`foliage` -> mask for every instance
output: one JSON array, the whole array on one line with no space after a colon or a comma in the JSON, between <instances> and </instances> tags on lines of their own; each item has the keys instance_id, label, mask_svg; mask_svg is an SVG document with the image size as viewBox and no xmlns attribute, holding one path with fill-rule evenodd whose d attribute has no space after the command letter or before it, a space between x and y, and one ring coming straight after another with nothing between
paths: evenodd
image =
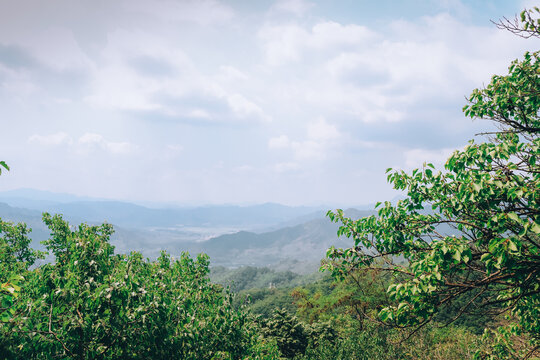
<instances>
[{"instance_id":1,"label":"foliage","mask_svg":"<svg viewBox=\"0 0 540 360\"><path fill-rule=\"evenodd\" d=\"M19 282L24 279L21 274L34 264L35 260L42 256L39 252L29 249L28 246L31 240L28 237L29 229L23 224L19 224L15 225L9 222L5 222L0 219L0 318L0 322L7 322L13 315L15 310L13 306L19 295L20 289ZM0 175L3 167L7 171L11 170L5 161L0 161Z\"/></svg>"},{"instance_id":2,"label":"foliage","mask_svg":"<svg viewBox=\"0 0 540 360\"><path fill-rule=\"evenodd\" d=\"M396 275L395 283L388 287L388 295L398 304L382 309L379 317L388 324L395 326L423 326L448 306L466 297L455 317L471 311L488 311L490 306L498 306L508 311L515 324L509 327L514 335L529 334L532 351L540 345L540 140L540 52L525 53L523 60L512 62L507 76L494 76L487 88L474 90L464 111L468 117L493 120L501 129L482 143L471 142L464 150L457 151L447 160L444 172L436 171L431 163L408 174L402 171L389 172L388 179L395 189L405 191L408 196L394 205L389 203L377 204L379 215L355 220L345 217L340 210L327 213L331 220L343 223L337 234L353 238L354 246L348 249L329 249L328 256L332 261L329 267L335 276L341 277L358 268L392 272ZM399 265L395 260L401 257L407 261Z\"/></svg>"},{"instance_id":3,"label":"foliage","mask_svg":"<svg viewBox=\"0 0 540 360\"><path fill-rule=\"evenodd\" d=\"M247 305L253 314L260 315L264 318L268 318L271 317L275 309L284 309L291 313L295 312L296 308L293 303L293 299L290 294L291 290L290 288L281 289L273 288L256 288L244 291L237 294L236 299L237 299L236 306Z\"/></svg>"},{"instance_id":4,"label":"foliage","mask_svg":"<svg viewBox=\"0 0 540 360\"><path fill-rule=\"evenodd\" d=\"M496 26L501 29L507 30L521 37L526 38L536 37L540 36L540 17L539 19L540 10L538 7L534 7L531 9L526 9L520 13L520 16L512 20L505 18L497 23L496 22Z\"/></svg>"},{"instance_id":5,"label":"foliage","mask_svg":"<svg viewBox=\"0 0 540 360\"><path fill-rule=\"evenodd\" d=\"M37 259L43 258L43 253L30 248L31 239L29 237L30 230L24 223L14 224L10 222L5 222L0 219L0 277L6 277L25 272L28 268L34 264Z\"/></svg>"},{"instance_id":6,"label":"foliage","mask_svg":"<svg viewBox=\"0 0 540 360\"><path fill-rule=\"evenodd\" d=\"M263 336L275 340L281 353L287 358L293 358L299 354L303 354L308 344L308 337L304 328L300 321L294 316L289 315L285 309L276 309L272 317L268 319L261 319L262 325L261 327Z\"/></svg>"},{"instance_id":7,"label":"foliage","mask_svg":"<svg viewBox=\"0 0 540 360\"><path fill-rule=\"evenodd\" d=\"M13 306L19 295L20 289L19 282L24 278L21 276L11 276L6 282L0 283L0 322L6 322L10 320L13 315L15 311Z\"/></svg>"},{"instance_id":8,"label":"foliage","mask_svg":"<svg viewBox=\"0 0 540 360\"><path fill-rule=\"evenodd\" d=\"M341 360L357 359L362 360L426 359L449 360L471 359L477 347L485 345L481 337L472 334L463 329L453 327L437 328L427 326L419 332L417 337L413 339L406 339L404 334L401 330L380 325L372 322L367 322L362 330L357 328L347 336L342 336L332 341L323 341L320 345L310 344L303 355L299 355L294 359L301 360L324 360L328 359Z\"/></svg>"},{"instance_id":9,"label":"foliage","mask_svg":"<svg viewBox=\"0 0 540 360\"><path fill-rule=\"evenodd\" d=\"M279 309L283 308L293 314L296 310L291 295L291 291L295 286L306 285L318 279L323 275L319 272L310 274L302 275L289 271L278 271L265 267L254 267L248 266L235 269L227 269L220 266L211 268L210 280L224 286L228 286L233 293L237 293L234 305L237 307L247 305L252 313L268 318L272 316L274 309Z\"/></svg>"},{"instance_id":10,"label":"foliage","mask_svg":"<svg viewBox=\"0 0 540 360\"><path fill-rule=\"evenodd\" d=\"M234 269L227 269L221 266L211 269L210 277L212 281L226 286L230 286L231 291L238 292L255 288L263 288L267 287L276 288L294 287L305 283L314 278L314 276L303 276L291 271L278 271L265 267L257 267L247 266Z\"/></svg>"},{"instance_id":11,"label":"foliage","mask_svg":"<svg viewBox=\"0 0 540 360\"><path fill-rule=\"evenodd\" d=\"M333 341L324 341L319 344L310 344L307 348L304 354L296 357L297 360L324 360L328 359L341 360L357 359L358 360L367 360L398 359L402 358L400 349L392 347L388 342L388 331L379 327L368 326L370 331L357 331L346 337L341 337Z\"/></svg>"},{"instance_id":12,"label":"foliage","mask_svg":"<svg viewBox=\"0 0 540 360\"><path fill-rule=\"evenodd\" d=\"M20 283L24 278L23 276L38 258L43 258L43 253L29 248L31 240L28 236L29 230L25 224L14 224L10 222L5 222L0 219L0 322L7 322L13 314L15 310L13 306L19 296L20 288Z\"/></svg>"},{"instance_id":13,"label":"foliage","mask_svg":"<svg viewBox=\"0 0 540 360\"><path fill-rule=\"evenodd\" d=\"M252 303L248 305L252 311L258 313L263 309L264 318L259 321L263 324L272 320L278 324L284 323L273 313L266 313L285 304L288 314L296 314L296 324L302 328L308 343L304 352L297 351L294 359L414 359L421 358L444 359L456 359L471 358L476 348L489 349L488 345L493 342L491 338L481 339L482 325L470 320L462 322L463 326L449 326L441 328L434 326L420 330L414 339L405 339L409 335L401 330L385 326L375 319L377 310L389 303L384 290L390 280L387 272L383 273L361 269L343 281L336 282L328 276L316 282L297 287L287 296L285 289L251 289ZM291 326L276 326L282 343L293 337L288 330ZM266 338L276 342L276 338L269 335L266 329ZM292 315L287 315L283 316L290 319Z\"/></svg>"},{"instance_id":14,"label":"foliage","mask_svg":"<svg viewBox=\"0 0 540 360\"><path fill-rule=\"evenodd\" d=\"M2 171L2 168L4 168L4 169L9 171L10 169L8 165L7 165L5 161L0 161L0 175Z\"/></svg>"},{"instance_id":15,"label":"foliage","mask_svg":"<svg viewBox=\"0 0 540 360\"><path fill-rule=\"evenodd\" d=\"M45 359L49 358L106 359L139 359L143 358L162 359L180 358L185 359L207 359L272 358L273 344L263 344L258 336L256 324L243 309L233 309L231 295L223 291L221 286L210 283L208 276L208 256L200 255L194 260L185 253L177 260L164 253L155 262L145 261L140 254L135 252L128 255L116 255L108 240L113 231L110 225L93 226L82 224L74 229L59 216L44 215L44 220L52 233L45 245L56 257L55 263L45 264L27 274L16 309L14 318L1 326L0 353L12 358Z\"/></svg>"},{"instance_id":16,"label":"foliage","mask_svg":"<svg viewBox=\"0 0 540 360\"><path fill-rule=\"evenodd\" d=\"M327 344L333 344L338 338L338 331L335 326L335 323L329 320L327 321L322 321L314 322L310 324L304 324L304 328L306 333L309 340L309 345L314 348Z\"/></svg>"},{"instance_id":17,"label":"foliage","mask_svg":"<svg viewBox=\"0 0 540 360\"><path fill-rule=\"evenodd\" d=\"M359 270L350 273L340 282L335 282L330 276L324 279L311 286L306 286L302 288L295 288L291 294L298 308L297 311L301 319L310 323L323 320L335 319L337 315L346 315L354 318L360 328L366 319L372 319L374 310L388 304L389 300L386 295L385 290L388 285L388 280L385 275L369 270Z\"/></svg>"}]
</instances>

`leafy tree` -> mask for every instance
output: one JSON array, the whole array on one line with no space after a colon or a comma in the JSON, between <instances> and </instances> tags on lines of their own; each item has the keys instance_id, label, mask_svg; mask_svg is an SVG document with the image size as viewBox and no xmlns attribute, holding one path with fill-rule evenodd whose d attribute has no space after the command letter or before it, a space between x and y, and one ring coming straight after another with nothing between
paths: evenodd
<instances>
[{"instance_id":1,"label":"leafy tree","mask_svg":"<svg viewBox=\"0 0 540 360\"><path fill-rule=\"evenodd\" d=\"M262 321L262 334L266 337L275 340L281 353L287 358L291 359L298 355L303 354L308 344L308 339L305 328L297 318L298 317L289 315L287 311L283 309L275 309L272 317Z\"/></svg>"},{"instance_id":2,"label":"leafy tree","mask_svg":"<svg viewBox=\"0 0 540 360\"><path fill-rule=\"evenodd\" d=\"M359 329L363 328L364 320L372 320L374 310L388 304L389 300L384 290L388 285L388 275L369 270L364 269L350 272L343 280L336 283L330 276L314 284L294 289L291 295L294 299L298 314L301 319L310 323L318 321L326 321L344 315L356 320Z\"/></svg>"},{"instance_id":3,"label":"leafy tree","mask_svg":"<svg viewBox=\"0 0 540 360\"><path fill-rule=\"evenodd\" d=\"M25 224L14 224L10 222L5 222L0 219L0 322L5 322L9 320L15 311L13 305L19 296L20 286L20 281L23 280L23 275L34 262L43 255L40 252L30 249L29 245L31 241L28 236L29 230ZM4 161L0 161L0 175L2 171L2 168L9 171L9 167Z\"/></svg>"},{"instance_id":4,"label":"leafy tree","mask_svg":"<svg viewBox=\"0 0 540 360\"><path fill-rule=\"evenodd\" d=\"M213 268L210 274L211 281L230 287L231 291L238 292L255 288L259 288L290 287L305 282L307 277L299 275L290 271L276 271L272 269L264 267L260 268L258 267L246 266L235 269L227 269L221 266Z\"/></svg>"},{"instance_id":5,"label":"leafy tree","mask_svg":"<svg viewBox=\"0 0 540 360\"><path fill-rule=\"evenodd\" d=\"M377 204L378 215L356 220L345 217L341 210L327 213L330 219L343 224L337 233L354 239L354 246L348 249L329 249L328 256L332 261L329 267L335 276L341 277L360 267L397 275L387 292L397 305L384 308L379 315L382 320L393 326L423 326L448 306L461 302L453 320L467 312L497 308L508 313L513 324L499 333L508 340L512 334L530 336L530 347L520 355L519 349L506 348L506 356L531 356L540 344L540 106L540 52L527 52L522 60L513 61L506 76L495 75L485 88L473 91L464 110L466 116L494 121L498 125L499 131L487 134L487 142L477 143L471 140L465 150L457 151L447 160L444 171L436 171L431 163L410 173L388 170L388 180L395 189L405 191L408 196L394 205L388 202ZM520 33L539 38L540 11L536 8L521 14ZM397 259L406 260L400 264Z\"/></svg>"},{"instance_id":6,"label":"leafy tree","mask_svg":"<svg viewBox=\"0 0 540 360\"><path fill-rule=\"evenodd\" d=\"M147 261L137 252L126 255L115 254L109 238L113 231L110 225L91 226L84 223L73 229L59 216L44 215L44 220L51 232L50 239L43 243L55 255L55 262L43 265L27 274L19 300L15 305L15 316L8 322L0 325L0 354L8 358L47 359L57 358L74 359L238 359L242 358L263 359L275 358L275 346L260 341L256 324L243 309L235 309L232 305L232 297L221 286L210 283L208 276L208 256L200 255L195 260L184 254L177 260L164 253L155 261Z\"/></svg>"},{"instance_id":7,"label":"leafy tree","mask_svg":"<svg viewBox=\"0 0 540 360\"><path fill-rule=\"evenodd\" d=\"M32 266L38 258L43 258L43 254L29 247L31 240L28 236L30 231L24 223L14 224L10 222L5 222L0 219L0 316L0 322L9 321L15 310L13 306L15 301L19 297L20 283L23 279L30 266Z\"/></svg>"},{"instance_id":8,"label":"leafy tree","mask_svg":"<svg viewBox=\"0 0 540 360\"><path fill-rule=\"evenodd\" d=\"M277 288L260 288L256 288L240 292L239 292L236 298L238 299L237 306L241 304L246 304L252 313L267 318L271 317L275 309L284 309L292 313L297 309L293 304L293 299L290 294L291 290L290 288L281 289Z\"/></svg>"}]
</instances>

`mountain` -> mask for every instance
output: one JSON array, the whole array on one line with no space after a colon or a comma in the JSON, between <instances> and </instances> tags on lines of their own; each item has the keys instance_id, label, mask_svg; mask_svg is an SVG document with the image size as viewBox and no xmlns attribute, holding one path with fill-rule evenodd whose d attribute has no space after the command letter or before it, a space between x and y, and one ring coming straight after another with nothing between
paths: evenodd
<instances>
[{"instance_id":1,"label":"mountain","mask_svg":"<svg viewBox=\"0 0 540 360\"><path fill-rule=\"evenodd\" d=\"M0 192L0 200L13 206L37 210L42 210L43 207L61 203L80 201L90 201L103 200L94 198L78 196L65 193L59 193L47 191L28 188L21 188L18 189Z\"/></svg>"},{"instance_id":2,"label":"mountain","mask_svg":"<svg viewBox=\"0 0 540 360\"><path fill-rule=\"evenodd\" d=\"M67 194L55 193L30 189L20 189L0 192L0 202L16 207L62 214L71 222L78 222L82 219L89 222L107 222L120 226L130 228L210 227L229 227L235 229L243 228L252 230L266 228L311 213L316 210L322 210L315 207L294 207L271 203L247 206L223 205L192 207L173 207L151 208L127 202L86 198Z\"/></svg>"},{"instance_id":3,"label":"mountain","mask_svg":"<svg viewBox=\"0 0 540 360\"><path fill-rule=\"evenodd\" d=\"M13 206L23 200L31 201L20 196L31 194L26 192L0 193L0 199L8 203L0 203L0 219L16 222L25 222L32 230L33 247L43 248L39 243L49 237L49 231L41 220L41 211L63 214L64 218L74 225L84 222L91 224L99 224L106 221L114 225L115 232L110 241L119 253L141 251L145 257L156 258L162 249L176 256L186 250L193 255L203 252L209 255L213 266L237 267L246 265L259 266L275 266L280 269L301 268L318 264L330 246L348 247L352 244L350 239L337 238L338 224L332 223L325 215L325 210L306 207L291 207L272 203L249 206L228 205L187 208L167 208L155 209L120 201L86 200L74 200L68 196L58 197L50 194L34 200L34 205L40 209ZM370 215L375 212L348 209L345 216L356 218ZM61 203L58 198L66 201Z\"/></svg>"},{"instance_id":4,"label":"mountain","mask_svg":"<svg viewBox=\"0 0 540 360\"><path fill-rule=\"evenodd\" d=\"M317 262L325 256L327 250L330 246L343 247L349 247L352 240L344 238L338 238L336 234L339 225L331 222L326 218L319 218L302 224L264 233L256 233L245 231L222 235L203 242L185 245L190 246L188 250L192 253L204 252L210 256L212 264L237 267L246 265L265 266L276 264L288 260L296 260L304 262ZM348 209L345 214L350 217L357 218L372 215L373 211L359 211L355 209Z\"/></svg>"}]
</instances>

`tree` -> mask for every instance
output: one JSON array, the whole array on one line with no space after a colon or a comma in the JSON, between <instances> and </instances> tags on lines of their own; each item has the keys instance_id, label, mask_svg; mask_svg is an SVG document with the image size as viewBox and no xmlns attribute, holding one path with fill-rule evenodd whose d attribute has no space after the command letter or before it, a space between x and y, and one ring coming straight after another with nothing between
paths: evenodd
<instances>
[{"instance_id":1,"label":"tree","mask_svg":"<svg viewBox=\"0 0 540 360\"><path fill-rule=\"evenodd\" d=\"M29 230L25 224L14 224L10 222L5 222L0 219L0 322L6 322L11 318L14 312L14 304L19 296L20 288L20 281L23 280L23 275L34 262L43 255L40 252L30 249L29 245L31 241L28 236ZM5 161L0 161L0 175L2 171L2 168L9 171L9 167Z\"/></svg>"},{"instance_id":2,"label":"tree","mask_svg":"<svg viewBox=\"0 0 540 360\"><path fill-rule=\"evenodd\" d=\"M20 288L20 284L28 270L35 262L38 258L43 258L43 254L30 248L31 239L27 236L31 230L23 223L15 224L0 220L0 318L0 322L5 322L9 320L15 311L14 304L19 296Z\"/></svg>"},{"instance_id":3,"label":"tree","mask_svg":"<svg viewBox=\"0 0 540 360\"><path fill-rule=\"evenodd\" d=\"M384 291L388 283L388 274L383 274L370 270L361 269L356 271L350 271L345 278L337 282L330 277L309 286L294 289L291 294L297 307L297 313L301 320L311 323L343 317L355 319L355 327L362 329L365 320L371 320L376 309L388 304L389 302Z\"/></svg>"},{"instance_id":4,"label":"tree","mask_svg":"<svg viewBox=\"0 0 540 360\"><path fill-rule=\"evenodd\" d=\"M108 224L97 226L82 224L74 229L58 215L44 214L44 220L51 232L50 239L43 243L55 257L55 262L43 265L27 273L12 320L0 325L0 354L7 358L47 359L52 358L77 359L238 359L242 358L261 359L275 358L272 346L259 342L258 329L254 321L244 309L235 309L232 304L232 296L219 285L212 284L208 277L208 257L202 254L193 260L186 252L177 260L164 253L155 261L145 261L140 253L134 252L128 255L115 254L109 238L113 231L112 226Z\"/></svg>"},{"instance_id":5,"label":"tree","mask_svg":"<svg viewBox=\"0 0 540 360\"><path fill-rule=\"evenodd\" d=\"M341 210L327 213L331 220L342 224L337 233L354 239L354 246L347 249L330 249L327 254L331 261L329 267L335 276L340 277L358 268L395 273L395 281L386 291L397 304L383 309L379 315L387 324L400 327L414 326L421 327L433 319L436 314L457 303L459 307L453 320L468 312L507 311L513 324L500 334L527 335L531 346L523 353L528 357L538 349L540 340L540 51L525 54L523 59L513 61L506 76L494 75L486 88L473 90L464 109L465 116L494 121L500 130L486 135L486 142L477 143L471 140L464 150L454 152L447 161L443 171L436 171L431 163L410 173L388 169L388 180L395 189L405 191L408 196L394 205L388 202L377 204L378 215L356 220L345 217ZM523 12L518 20L522 34L539 37L540 11L536 8ZM519 351L505 347L506 356L519 356ZM506 19L499 26L513 30Z\"/></svg>"},{"instance_id":6,"label":"tree","mask_svg":"<svg viewBox=\"0 0 540 360\"><path fill-rule=\"evenodd\" d=\"M266 337L275 340L280 351L283 356L288 359L294 358L297 355L304 353L308 344L308 338L306 332L302 323L298 321L297 317L289 315L285 309L275 309L272 317L268 319L261 319L262 325L262 334Z\"/></svg>"}]
</instances>

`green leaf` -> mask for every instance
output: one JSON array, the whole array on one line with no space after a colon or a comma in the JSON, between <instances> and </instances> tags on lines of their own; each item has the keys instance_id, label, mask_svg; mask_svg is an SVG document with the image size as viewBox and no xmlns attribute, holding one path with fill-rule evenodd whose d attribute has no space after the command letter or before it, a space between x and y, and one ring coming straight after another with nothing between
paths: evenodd
<instances>
[{"instance_id":1,"label":"green leaf","mask_svg":"<svg viewBox=\"0 0 540 360\"><path fill-rule=\"evenodd\" d=\"M7 165L5 161L0 161L0 175L2 171L1 167L2 168L3 167L5 169L9 171L10 169L8 165Z\"/></svg>"},{"instance_id":2,"label":"green leaf","mask_svg":"<svg viewBox=\"0 0 540 360\"><path fill-rule=\"evenodd\" d=\"M538 223L534 222L530 225L530 228L529 229L536 234L540 234L540 225Z\"/></svg>"},{"instance_id":3,"label":"green leaf","mask_svg":"<svg viewBox=\"0 0 540 360\"><path fill-rule=\"evenodd\" d=\"M517 214L513 212L510 212L506 215L508 215L508 218L514 221L518 222L519 220L519 218Z\"/></svg>"}]
</instances>

